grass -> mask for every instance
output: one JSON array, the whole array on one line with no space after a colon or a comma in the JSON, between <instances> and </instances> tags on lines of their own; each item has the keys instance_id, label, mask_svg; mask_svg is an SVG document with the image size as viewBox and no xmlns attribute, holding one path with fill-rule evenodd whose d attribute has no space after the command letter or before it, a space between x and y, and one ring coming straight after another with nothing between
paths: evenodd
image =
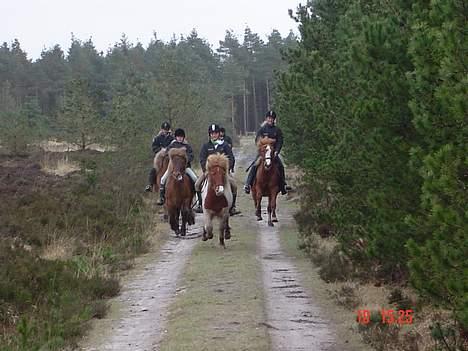
<instances>
[{"instance_id":1,"label":"grass","mask_svg":"<svg viewBox=\"0 0 468 351\"><path fill-rule=\"evenodd\" d=\"M264 322L264 301L260 268L256 256L256 230L242 222L242 217L238 217L230 223L233 228L233 235L225 250L219 247L216 234L213 241L197 243L180 284L184 288L180 292L170 310L167 326L167 331L161 345L161 351L195 350L233 350L270 350L270 344L268 334Z\"/></svg>"},{"instance_id":2,"label":"grass","mask_svg":"<svg viewBox=\"0 0 468 351\"><path fill-rule=\"evenodd\" d=\"M1 156L0 165L0 350L57 350L73 344L81 335L92 317L102 317L106 310L105 300L119 291L118 274L137 255L147 250L155 223L150 202L143 200L141 191L146 177L146 172L134 157L114 153L106 154L92 151L67 154L36 153L19 157Z\"/></svg>"}]
</instances>

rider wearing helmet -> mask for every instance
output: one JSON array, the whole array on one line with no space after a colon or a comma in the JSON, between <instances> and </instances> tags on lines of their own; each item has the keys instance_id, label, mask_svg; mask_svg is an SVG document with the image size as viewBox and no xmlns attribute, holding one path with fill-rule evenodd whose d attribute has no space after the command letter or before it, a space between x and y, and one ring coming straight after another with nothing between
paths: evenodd
<instances>
[{"instance_id":1,"label":"rider wearing helmet","mask_svg":"<svg viewBox=\"0 0 468 351\"><path fill-rule=\"evenodd\" d=\"M284 166L280 157L279 158L279 154L283 145L283 135L281 129L275 125L276 115L274 111L271 110L266 112L265 118L265 122L263 123L261 128L257 131L256 135L255 142L257 142L259 138L268 137L276 140L274 147L275 151L274 156L278 162L278 166L280 175L280 189L282 194L285 195L287 192L288 187L285 181L285 175ZM256 162L255 160L251 166L250 171L247 177L246 182L244 189L247 194L249 194L255 178L257 169Z\"/></svg>"},{"instance_id":2,"label":"rider wearing helmet","mask_svg":"<svg viewBox=\"0 0 468 351\"><path fill-rule=\"evenodd\" d=\"M171 125L167 122L163 122L160 130L157 136L153 138L152 146L152 150L155 155L162 149L167 147L174 139L171 133ZM149 177L149 184L146 186L145 191L150 192L152 191L152 185L156 183L156 177L157 171L154 167L150 170Z\"/></svg>"},{"instance_id":3,"label":"rider wearing helmet","mask_svg":"<svg viewBox=\"0 0 468 351\"><path fill-rule=\"evenodd\" d=\"M223 127L221 127L220 130L220 139L224 141L225 143L229 144L229 146L233 147L233 145L232 138L225 134L226 132L225 128Z\"/></svg>"},{"instance_id":4,"label":"rider wearing helmet","mask_svg":"<svg viewBox=\"0 0 468 351\"><path fill-rule=\"evenodd\" d=\"M217 153L224 154L228 157L229 161L229 171L232 172L234 171L235 159L232 150L231 146L227 143L220 139L220 129L219 125L215 124L211 124L208 129L208 133L210 137L210 141L203 145L200 152L200 163L203 173L198 179L195 185L196 191L201 191L201 187L206 177L206 163L208 156ZM232 205L230 209L230 215L234 215L240 213L236 208L237 186L233 177L229 175L229 179L233 195L233 201Z\"/></svg>"},{"instance_id":5,"label":"rider wearing helmet","mask_svg":"<svg viewBox=\"0 0 468 351\"><path fill-rule=\"evenodd\" d=\"M197 176L191 168L191 163L194 157L193 154L193 150L190 144L187 143L185 139L186 135L184 129L179 128L175 130L174 135L175 139L171 142L167 148L168 151L174 148L185 148L187 156L187 164L186 173L192 180L194 184L197 180ZM157 204L159 205L163 205L165 201L165 184L167 179L169 175L169 168L161 178L160 185L160 198ZM199 202L201 203L201 193L197 191L197 197ZM197 207L197 213L200 209L202 213L201 206L199 210Z\"/></svg>"}]
</instances>

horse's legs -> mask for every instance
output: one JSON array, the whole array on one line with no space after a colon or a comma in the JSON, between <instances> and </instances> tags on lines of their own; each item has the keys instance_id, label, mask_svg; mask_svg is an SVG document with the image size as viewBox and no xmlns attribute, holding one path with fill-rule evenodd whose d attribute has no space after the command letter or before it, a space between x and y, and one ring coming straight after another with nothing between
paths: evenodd
<instances>
[{"instance_id":1,"label":"horse's legs","mask_svg":"<svg viewBox=\"0 0 468 351\"><path fill-rule=\"evenodd\" d=\"M208 239L212 239L213 237L213 229L212 218L211 214L207 213L209 211L205 211L207 212L204 212L204 222L205 224L204 229L204 233L202 239L204 241L206 241Z\"/></svg>"},{"instance_id":2,"label":"horse's legs","mask_svg":"<svg viewBox=\"0 0 468 351\"><path fill-rule=\"evenodd\" d=\"M258 221L262 220L261 209L261 203L262 197L261 193L257 194L256 195L255 201L256 209L256 213L257 219Z\"/></svg>"},{"instance_id":3,"label":"horse's legs","mask_svg":"<svg viewBox=\"0 0 468 351\"><path fill-rule=\"evenodd\" d=\"M229 215L228 209L224 209L226 213L224 213L222 218L220 218L219 235L219 242L222 247L225 248L224 238L225 239L224 235L227 224L227 218Z\"/></svg>"},{"instance_id":4,"label":"horse's legs","mask_svg":"<svg viewBox=\"0 0 468 351\"><path fill-rule=\"evenodd\" d=\"M224 229L224 237L227 241L228 240L231 238L231 229L229 225L229 216L227 216Z\"/></svg>"},{"instance_id":5,"label":"horse's legs","mask_svg":"<svg viewBox=\"0 0 468 351\"><path fill-rule=\"evenodd\" d=\"M178 210L170 208L172 209L169 209L169 221L171 229L177 234L175 235L179 235L178 229L178 216L177 211Z\"/></svg>"},{"instance_id":6,"label":"horse's legs","mask_svg":"<svg viewBox=\"0 0 468 351\"><path fill-rule=\"evenodd\" d=\"M268 204L267 208L268 212L268 225L270 226L274 226L274 225L272 221L271 214L272 216L272 203L273 201L271 193L268 198Z\"/></svg>"},{"instance_id":7,"label":"horse's legs","mask_svg":"<svg viewBox=\"0 0 468 351\"><path fill-rule=\"evenodd\" d=\"M181 236L185 236L186 234L187 228L186 228L188 220L188 211L185 207L181 212L182 221L181 232L180 230Z\"/></svg>"},{"instance_id":8,"label":"horse's legs","mask_svg":"<svg viewBox=\"0 0 468 351\"><path fill-rule=\"evenodd\" d=\"M272 222L278 222L278 220L276 214L276 207L278 192L274 192L273 196L272 194L271 196L271 200L272 218Z\"/></svg>"}]
</instances>

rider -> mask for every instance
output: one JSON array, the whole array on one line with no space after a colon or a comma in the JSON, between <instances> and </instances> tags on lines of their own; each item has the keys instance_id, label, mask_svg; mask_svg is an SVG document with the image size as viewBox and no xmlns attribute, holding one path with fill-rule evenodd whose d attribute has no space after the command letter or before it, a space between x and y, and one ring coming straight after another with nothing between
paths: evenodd
<instances>
[{"instance_id":1,"label":"rider","mask_svg":"<svg viewBox=\"0 0 468 351\"><path fill-rule=\"evenodd\" d=\"M174 139L171 133L171 125L167 122L163 122L160 130L157 136L153 138L152 146L152 150L155 156L162 148L166 148ZM146 186L145 191L150 192L152 191L152 185L156 183L156 177L157 171L154 167L150 170L149 177L149 184Z\"/></svg>"},{"instance_id":2,"label":"rider","mask_svg":"<svg viewBox=\"0 0 468 351\"><path fill-rule=\"evenodd\" d=\"M226 143L232 148L233 146L232 138L225 134L226 131L224 127L220 127L220 139L224 141Z\"/></svg>"},{"instance_id":3,"label":"rider","mask_svg":"<svg viewBox=\"0 0 468 351\"><path fill-rule=\"evenodd\" d=\"M281 184L280 185L281 194L286 195L288 187L285 180L285 175L284 166L279 156L283 143L283 137L281 129L275 125L276 113L271 110L266 113L265 117L265 121L262 125L262 127L257 131L256 135L255 142L257 142L259 138L268 137L276 140L274 147L275 151L274 155L278 163ZM244 187L244 191L249 194L255 178L257 169L256 162L259 156L257 158L251 166L250 171L247 177L245 186Z\"/></svg>"},{"instance_id":4,"label":"rider","mask_svg":"<svg viewBox=\"0 0 468 351\"><path fill-rule=\"evenodd\" d=\"M187 156L187 164L186 173L192 180L194 184L197 180L197 176L191 168L191 163L193 160L193 150L190 144L187 143L185 139L186 135L184 130L179 128L175 130L174 134L175 138L170 144L167 148L168 151L174 148L185 148ZM160 198L156 205L163 205L165 201L165 184L167 179L169 175L169 168L161 178L160 183ZM197 196L199 203L196 212L203 213L201 206L201 193L197 191Z\"/></svg>"},{"instance_id":5,"label":"rider","mask_svg":"<svg viewBox=\"0 0 468 351\"><path fill-rule=\"evenodd\" d=\"M210 137L210 141L203 145L200 152L200 163L203 173L198 179L195 185L196 192L201 192L201 187L206 177L206 163L208 156L214 154L218 153L223 154L227 156L229 160L229 172L233 172L234 170L235 159L232 150L231 146L227 143L220 139L220 129L219 125L215 124L210 124L208 131ZM229 175L229 179L233 195L233 202L229 212L231 216L240 213L236 208L237 186L234 179Z\"/></svg>"}]
</instances>

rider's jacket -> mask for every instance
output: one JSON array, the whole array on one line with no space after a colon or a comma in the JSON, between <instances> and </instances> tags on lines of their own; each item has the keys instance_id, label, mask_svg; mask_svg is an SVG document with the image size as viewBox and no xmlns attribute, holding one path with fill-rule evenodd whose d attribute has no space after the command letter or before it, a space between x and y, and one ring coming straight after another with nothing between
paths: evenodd
<instances>
[{"instance_id":1,"label":"rider's jacket","mask_svg":"<svg viewBox=\"0 0 468 351\"><path fill-rule=\"evenodd\" d=\"M153 138L152 147L152 151L155 153L159 152L162 148L165 148L169 146L169 145L174 139L173 135L170 133L164 133L160 132L158 135Z\"/></svg>"},{"instance_id":2,"label":"rider's jacket","mask_svg":"<svg viewBox=\"0 0 468 351\"><path fill-rule=\"evenodd\" d=\"M206 163L208 156L212 155L217 153L224 154L228 157L229 161L229 169L232 170L234 169L235 159L230 145L225 142L217 143L212 143L210 139L210 141L202 146L200 153L200 164L203 172L207 171L206 170Z\"/></svg>"},{"instance_id":3,"label":"rider's jacket","mask_svg":"<svg viewBox=\"0 0 468 351\"><path fill-rule=\"evenodd\" d=\"M268 137L276 140L274 147L276 152L279 154L283 145L283 136L282 132L280 128L276 127L276 125L270 125L266 123L266 124L261 127L257 132L255 140L255 142L257 142L259 138L266 137Z\"/></svg>"},{"instance_id":4,"label":"rider's jacket","mask_svg":"<svg viewBox=\"0 0 468 351\"><path fill-rule=\"evenodd\" d=\"M186 149L187 157L187 167L191 168L191 161L192 163L194 157L193 154L193 150L190 144L188 144L185 140L182 142L178 142L178 141L174 139L169 145L167 148L167 150L169 150L173 148L184 148Z\"/></svg>"},{"instance_id":5,"label":"rider's jacket","mask_svg":"<svg viewBox=\"0 0 468 351\"><path fill-rule=\"evenodd\" d=\"M233 144L232 139L230 136L224 135L223 138L224 142L228 144L229 144L229 145L232 149Z\"/></svg>"}]
</instances>

